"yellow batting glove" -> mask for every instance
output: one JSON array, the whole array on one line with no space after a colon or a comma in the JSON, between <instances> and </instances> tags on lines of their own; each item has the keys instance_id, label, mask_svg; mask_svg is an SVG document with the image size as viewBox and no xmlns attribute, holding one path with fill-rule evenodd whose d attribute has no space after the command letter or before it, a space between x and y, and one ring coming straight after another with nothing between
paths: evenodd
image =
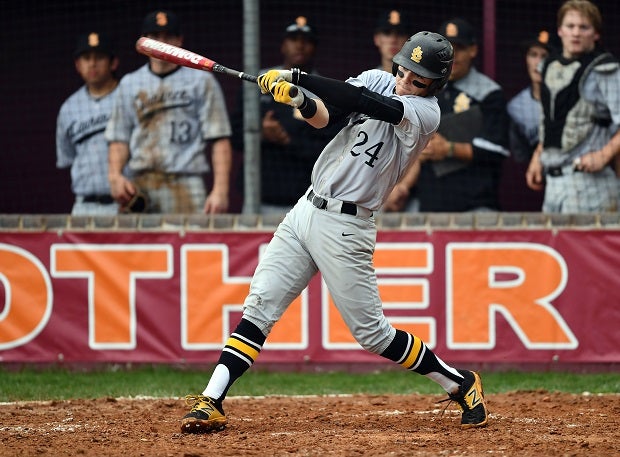
<instances>
[{"instance_id":1,"label":"yellow batting glove","mask_svg":"<svg viewBox=\"0 0 620 457\"><path fill-rule=\"evenodd\" d=\"M298 108L304 102L305 96L301 90L296 86L284 80L281 80L271 85L271 92L275 101L280 103L289 105Z\"/></svg>"},{"instance_id":2,"label":"yellow batting glove","mask_svg":"<svg viewBox=\"0 0 620 457\"><path fill-rule=\"evenodd\" d=\"M270 70L266 73L262 74L257 78L257 82L263 94L269 93L271 88L273 84L279 80L282 80L290 82L292 81L292 72L289 70Z\"/></svg>"}]
</instances>

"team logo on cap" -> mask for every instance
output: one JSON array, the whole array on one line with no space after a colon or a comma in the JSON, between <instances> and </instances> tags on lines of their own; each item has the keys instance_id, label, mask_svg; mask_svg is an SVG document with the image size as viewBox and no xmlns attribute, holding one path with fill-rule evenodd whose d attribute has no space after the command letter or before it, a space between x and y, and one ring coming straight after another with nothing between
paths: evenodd
<instances>
[{"instance_id":1,"label":"team logo on cap","mask_svg":"<svg viewBox=\"0 0 620 457\"><path fill-rule=\"evenodd\" d=\"M545 30L541 30L538 36L538 40L540 43L547 44L549 41L549 33Z\"/></svg>"},{"instance_id":2,"label":"team logo on cap","mask_svg":"<svg viewBox=\"0 0 620 457\"><path fill-rule=\"evenodd\" d=\"M161 27L163 27L167 26L168 22L168 19L166 13L162 12L158 12L156 15L156 24Z\"/></svg>"},{"instance_id":3,"label":"team logo on cap","mask_svg":"<svg viewBox=\"0 0 620 457\"><path fill-rule=\"evenodd\" d=\"M393 25L397 25L401 23L401 16L399 11L394 10L389 13L389 17L388 22Z\"/></svg>"},{"instance_id":4,"label":"team logo on cap","mask_svg":"<svg viewBox=\"0 0 620 457\"><path fill-rule=\"evenodd\" d=\"M100 41L99 39L99 35L96 33L90 33L88 36L88 46L91 47L95 47L99 46Z\"/></svg>"},{"instance_id":5,"label":"team logo on cap","mask_svg":"<svg viewBox=\"0 0 620 457\"><path fill-rule=\"evenodd\" d=\"M423 52L420 46L417 46L417 47L413 49L411 56L411 60L419 64L422 59Z\"/></svg>"},{"instance_id":6,"label":"team logo on cap","mask_svg":"<svg viewBox=\"0 0 620 457\"><path fill-rule=\"evenodd\" d=\"M449 37L458 37L458 29L457 25L453 23L449 23L446 27L446 36Z\"/></svg>"}]
</instances>

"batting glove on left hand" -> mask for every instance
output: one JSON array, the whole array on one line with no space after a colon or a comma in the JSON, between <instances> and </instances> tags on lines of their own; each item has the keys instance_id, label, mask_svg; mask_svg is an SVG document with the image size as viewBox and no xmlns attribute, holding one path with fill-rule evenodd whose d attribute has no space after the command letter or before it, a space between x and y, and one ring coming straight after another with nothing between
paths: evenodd
<instances>
[{"instance_id":1,"label":"batting glove on left hand","mask_svg":"<svg viewBox=\"0 0 620 457\"><path fill-rule=\"evenodd\" d=\"M262 74L258 76L257 83L261 89L261 92L264 94L269 93L274 83L280 81L286 81L290 83L297 84L299 80L299 75L302 73L300 69L295 68L291 70L270 70L266 73Z\"/></svg>"},{"instance_id":2,"label":"batting glove on left hand","mask_svg":"<svg viewBox=\"0 0 620 457\"><path fill-rule=\"evenodd\" d=\"M271 92L275 101L280 103L287 104L296 108L299 108L303 103L305 99L304 93L296 86L286 81L282 80L275 83L272 86Z\"/></svg>"}]
</instances>

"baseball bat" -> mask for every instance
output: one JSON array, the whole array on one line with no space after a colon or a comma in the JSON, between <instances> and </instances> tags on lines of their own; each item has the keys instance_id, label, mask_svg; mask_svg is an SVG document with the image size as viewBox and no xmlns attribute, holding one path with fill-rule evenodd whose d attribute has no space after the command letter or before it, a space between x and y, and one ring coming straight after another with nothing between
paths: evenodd
<instances>
[{"instance_id":1,"label":"baseball bat","mask_svg":"<svg viewBox=\"0 0 620 457\"><path fill-rule=\"evenodd\" d=\"M139 53L162 60L164 60L178 65L200 70L220 73L238 78L247 81L257 83L257 77L240 71L228 68L208 58L180 47L172 45L147 37L140 37L136 43L136 49ZM289 93L290 97L295 97L297 94L297 87L292 87Z\"/></svg>"},{"instance_id":2,"label":"baseball bat","mask_svg":"<svg viewBox=\"0 0 620 457\"><path fill-rule=\"evenodd\" d=\"M136 50L142 54L179 65L200 70L220 73L236 77L243 80L253 82L257 82L257 77L246 73L228 68L208 58L201 55L179 47L146 37L140 37L136 43Z\"/></svg>"}]
</instances>

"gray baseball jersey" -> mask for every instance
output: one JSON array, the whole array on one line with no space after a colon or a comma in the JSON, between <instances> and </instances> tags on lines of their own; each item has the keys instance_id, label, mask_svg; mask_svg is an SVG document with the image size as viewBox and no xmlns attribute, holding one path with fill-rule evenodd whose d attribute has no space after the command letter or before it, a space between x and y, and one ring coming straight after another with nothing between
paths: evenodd
<instances>
[{"instance_id":1,"label":"gray baseball jersey","mask_svg":"<svg viewBox=\"0 0 620 457\"><path fill-rule=\"evenodd\" d=\"M377 93L399 99L404 107L404 115L400 124L396 125L374 119L364 114L354 113L348 124L325 148L315 164L312 175L313 190L319 195L357 204L372 211L377 211L387 198L395 185L403 175L412 161L416 159L438 128L440 117L440 110L435 97L398 96L394 94L395 78L389 73L378 70L368 70L353 78L349 78L346 82L358 86L364 86Z\"/></svg>"},{"instance_id":2,"label":"gray baseball jersey","mask_svg":"<svg viewBox=\"0 0 620 457\"><path fill-rule=\"evenodd\" d=\"M154 74L147 64L133 72L124 76L119 86L113 112L105 133L106 140L125 142L129 144L130 153L129 168L133 173L150 170L171 173L184 173L197 174L210 171L204 152L207 140L231 136L231 129L221 87L213 75L180 66L173 72L163 76Z\"/></svg>"},{"instance_id":3,"label":"gray baseball jersey","mask_svg":"<svg viewBox=\"0 0 620 457\"><path fill-rule=\"evenodd\" d=\"M534 150L539 140L540 119L542 112L539 100L535 99L532 94L532 87L528 86L522 90L507 103L507 111L510 117L511 122L510 129L510 151L515 160L519 162L529 161Z\"/></svg>"},{"instance_id":4,"label":"gray baseball jersey","mask_svg":"<svg viewBox=\"0 0 620 457\"><path fill-rule=\"evenodd\" d=\"M94 195L110 195L110 190L108 179L108 146L104 136L104 131L111 114L114 96L119 87L102 98L95 98L90 95L86 86L82 86L62 104L57 119L56 140L57 168L65 168L71 166L72 190L76 196Z\"/></svg>"},{"instance_id":5,"label":"gray baseball jersey","mask_svg":"<svg viewBox=\"0 0 620 457\"><path fill-rule=\"evenodd\" d=\"M323 150L314 167L312 177L313 192L319 196L311 199L312 193L303 196L280 224L261 259L250 285L250 292L244 303L244 316L267 334L296 296L300 294L315 274L320 271L337 308L357 341L367 350L380 355L393 339L396 331L383 314L373 263L373 256L376 237L376 225L370 212L379 209L394 186L427 144L440 123L440 111L436 97L399 96L394 93L395 79L391 74L377 70L369 70L346 82L401 100L404 107L404 116L399 124L395 125L356 113L350 117L350 121ZM343 202L357 204L356 212L345 212Z\"/></svg>"}]
</instances>

